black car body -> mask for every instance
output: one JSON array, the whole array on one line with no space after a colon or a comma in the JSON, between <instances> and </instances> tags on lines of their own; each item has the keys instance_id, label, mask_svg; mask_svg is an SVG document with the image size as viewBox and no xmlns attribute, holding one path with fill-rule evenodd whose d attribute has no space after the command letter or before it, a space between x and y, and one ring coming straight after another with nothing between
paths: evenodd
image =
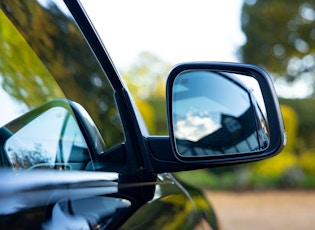
<instances>
[{"instance_id":1,"label":"black car body","mask_svg":"<svg viewBox=\"0 0 315 230\"><path fill-rule=\"evenodd\" d=\"M280 151L285 139L279 107L270 79L264 71L254 66L229 63L188 63L176 66L170 73L167 85L167 99L170 136L151 136L137 108L113 63L79 2L75 0L57 1L22 1L0 0L0 62L1 104L3 116L0 122L1 171L0 190L0 229L190 229L219 229L218 222L211 206L200 190L181 183L175 179L171 172L208 168L257 160L272 156ZM191 75L185 77L180 84L189 84L194 81L196 72L202 70L207 72L222 72L253 77L261 88L265 110L264 116L258 116L256 100L252 99L253 95L245 90L241 93L246 99L247 107L251 112L254 137L257 147L236 150L229 148L226 154L207 153L210 141L206 147L195 142L187 146L197 148L204 153L198 156L182 154L179 142L190 140L177 137L175 126L182 117L176 115L174 91L177 76L186 71L191 71ZM233 126L239 138L248 131L246 127L237 126L239 117L235 116ZM214 132L219 142L228 142L227 135L219 136ZM260 143L259 135L262 131L269 143ZM207 101L214 99L204 91ZM235 87L239 87L236 80L229 82ZM268 119L269 129L261 129L266 123ZM237 115L242 117L243 110ZM234 91L230 93L233 98Z\"/></svg>"}]
</instances>

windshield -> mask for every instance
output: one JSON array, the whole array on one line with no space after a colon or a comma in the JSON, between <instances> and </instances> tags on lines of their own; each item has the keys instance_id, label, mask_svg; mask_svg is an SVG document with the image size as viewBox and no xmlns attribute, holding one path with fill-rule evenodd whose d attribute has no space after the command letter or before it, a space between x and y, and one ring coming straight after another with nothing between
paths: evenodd
<instances>
[{"instance_id":1,"label":"windshield","mask_svg":"<svg viewBox=\"0 0 315 230\"><path fill-rule=\"evenodd\" d=\"M47 102L57 98L67 98L81 104L90 114L100 131L106 143L107 147L111 147L122 142L124 138L120 121L114 98L114 92L104 72L100 67L98 62L64 4L60 1L5 1L1 2L0 17L0 36L1 40L0 47L1 58L0 65L0 104L1 108L0 119L0 127L25 113Z\"/></svg>"}]
</instances>

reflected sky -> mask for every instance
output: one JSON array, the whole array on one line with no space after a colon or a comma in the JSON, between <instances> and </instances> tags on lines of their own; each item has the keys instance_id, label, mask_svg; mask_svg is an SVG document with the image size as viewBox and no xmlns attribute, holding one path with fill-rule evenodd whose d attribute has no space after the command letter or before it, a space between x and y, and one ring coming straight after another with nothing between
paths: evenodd
<instances>
[{"instance_id":1,"label":"reflected sky","mask_svg":"<svg viewBox=\"0 0 315 230\"><path fill-rule=\"evenodd\" d=\"M176 138L185 140L196 141L216 131L222 127L222 115L228 115L234 117L240 117L250 106L249 91L247 91L245 85L240 86L233 82L235 78L228 77L224 74L200 70L194 71L186 71L179 74L174 83L173 90L173 114L174 130Z\"/></svg>"},{"instance_id":2,"label":"reflected sky","mask_svg":"<svg viewBox=\"0 0 315 230\"><path fill-rule=\"evenodd\" d=\"M51 161L54 162L56 155L61 133L61 130L64 124L65 117L68 112L67 110L61 107L57 107L49 110L44 113L38 117L28 124L23 127L10 138L5 142L5 148L10 159L12 159L11 153L15 153L21 151L21 149L29 151L35 151L36 145L40 145Z\"/></svg>"},{"instance_id":3,"label":"reflected sky","mask_svg":"<svg viewBox=\"0 0 315 230\"><path fill-rule=\"evenodd\" d=\"M175 134L176 138L180 139L184 139L192 141L197 141L210 133L212 133L221 128L221 125L215 122L214 122L212 118L208 116L201 117L201 116L191 114L187 114L186 119L181 120L177 121L176 125L174 126L176 127Z\"/></svg>"}]
</instances>

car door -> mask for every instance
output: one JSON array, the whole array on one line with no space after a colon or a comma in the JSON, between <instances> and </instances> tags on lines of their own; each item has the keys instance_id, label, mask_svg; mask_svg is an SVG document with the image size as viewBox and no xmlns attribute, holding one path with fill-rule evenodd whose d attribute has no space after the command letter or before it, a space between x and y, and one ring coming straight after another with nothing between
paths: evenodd
<instances>
[{"instance_id":1,"label":"car door","mask_svg":"<svg viewBox=\"0 0 315 230\"><path fill-rule=\"evenodd\" d=\"M203 215L216 226L215 218L209 205L198 190L194 190L196 199L202 201L206 208L197 207L192 196L169 174L160 175L138 171L142 163L137 151L141 146L137 144L136 129L142 122L139 116L127 124L122 122L128 114L129 105L116 95L114 88L126 91L111 61L100 62L94 57L103 53L92 52L76 24L71 14L63 3L50 1L1 1L0 21L1 25L1 46L2 60L0 64L1 90L1 106L6 112L1 118L1 168L2 166L0 199L1 207L1 228L8 229L42 228L46 229L65 228L95 229L138 228L153 226L158 229L170 226L194 226L200 224ZM77 11L77 23L83 25L87 19L84 14ZM124 148L130 149L128 156L121 153ZM143 219L143 213L152 213L147 219ZM101 154L105 151L115 153L114 157L110 154ZM141 132L146 132L144 127ZM95 34L91 33L92 39Z\"/></svg>"}]
</instances>

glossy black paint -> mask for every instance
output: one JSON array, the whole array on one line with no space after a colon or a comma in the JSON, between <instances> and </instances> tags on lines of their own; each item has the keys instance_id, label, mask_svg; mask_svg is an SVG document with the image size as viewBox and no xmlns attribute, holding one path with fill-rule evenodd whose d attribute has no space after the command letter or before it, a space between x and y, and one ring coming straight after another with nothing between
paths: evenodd
<instances>
[{"instance_id":1,"label":"glossy black paint","mask_svg":"<svg viewBox=\"0 0 315 230\"><path fill-rule=\"evenodd\" d=\"M213 210L201 192L187 185L183 186L170 174L159 175L157 182L152 176L148 176L145 182L140 182L134 176L128 175L126 179L116 173L91 172L37 171L35 170L18 177L7 171L1 171L2 180L0 184L3 189L0 192L0 217L1 229L43 229L80 227L80 229L149 229L184 229L192 229L198 226L203 226L207 229L219 229Z\"/></svg>"}]
</instances>

